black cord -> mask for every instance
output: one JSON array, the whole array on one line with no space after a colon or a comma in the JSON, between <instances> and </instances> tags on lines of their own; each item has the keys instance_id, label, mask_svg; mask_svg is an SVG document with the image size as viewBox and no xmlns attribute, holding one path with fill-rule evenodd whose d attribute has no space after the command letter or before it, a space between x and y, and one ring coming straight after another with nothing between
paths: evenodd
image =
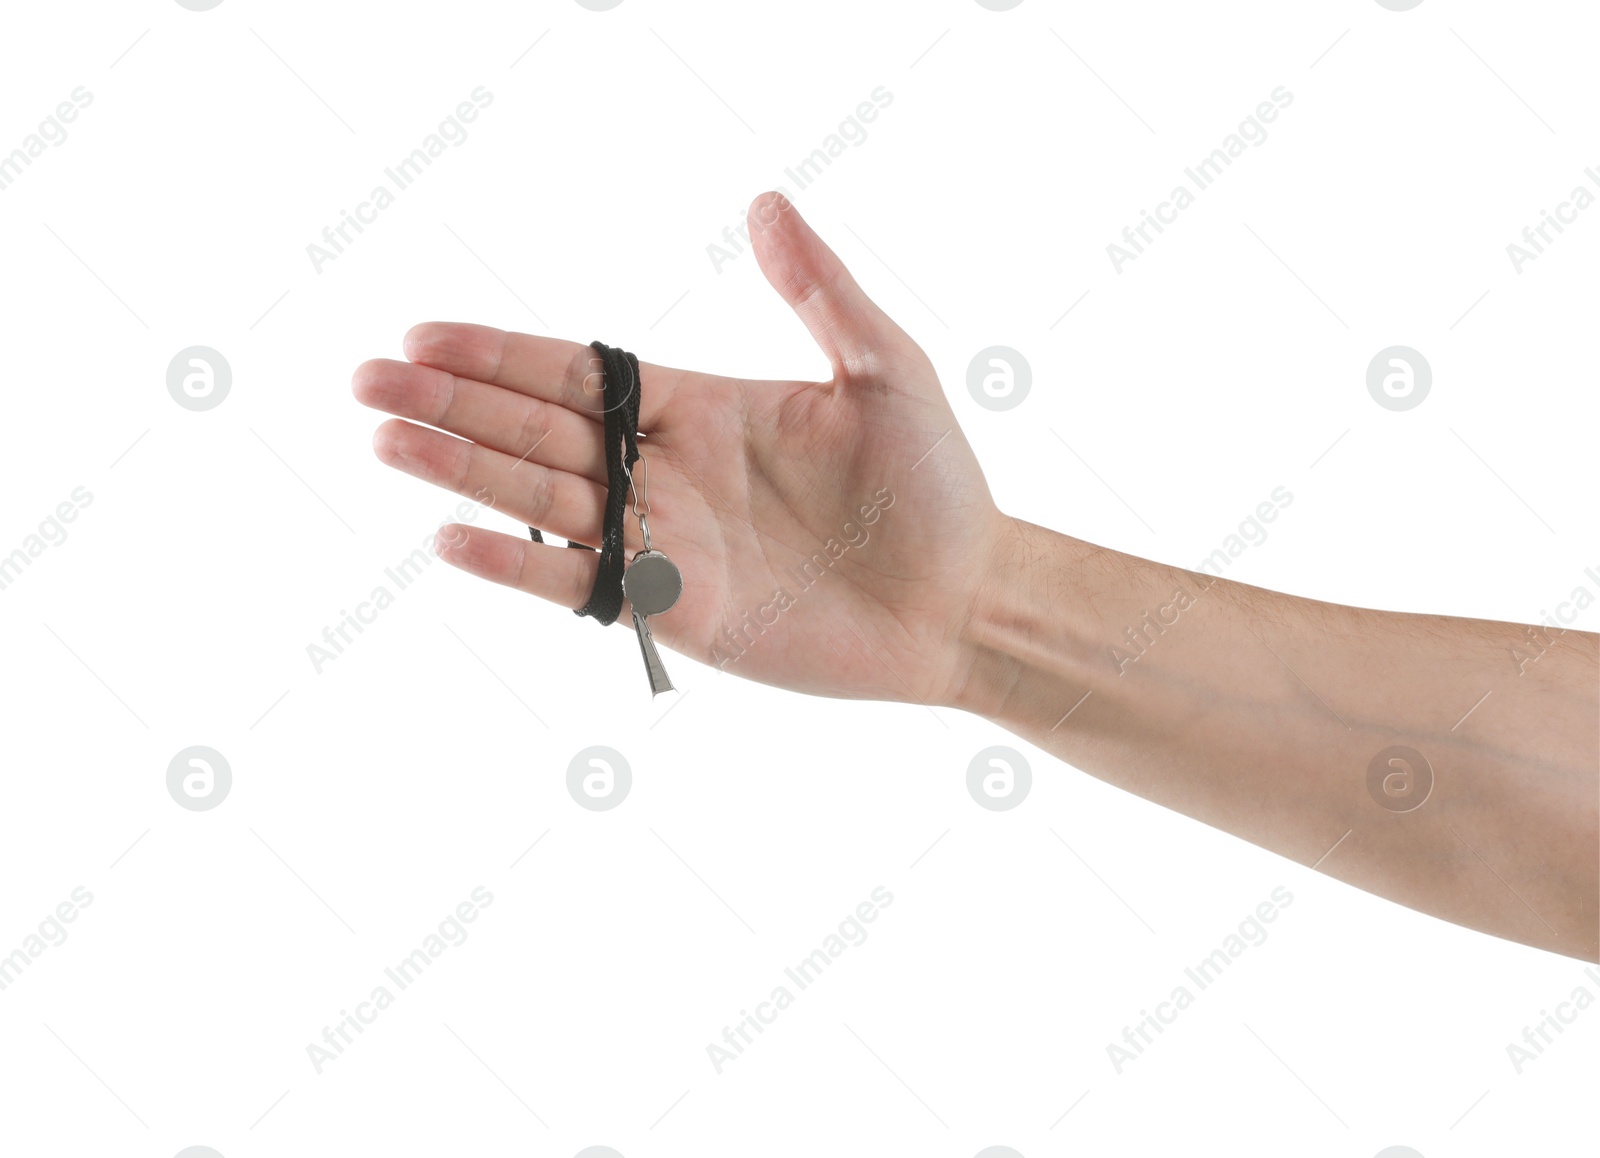
<instances>
[{"instance_id":1,"label":"black cord","mask_svg":"<svg viewBox=\"0 0 1600 1158\"><path fill-rule=\"evenodd\" d=\"M624 542L624 518L630 491L631 468L639 457L636 444L640 407L641 379L637 358L633 354L595 341L590 344L601 356L603 367L604 432L608 490L603 519L599 567L588 603L575 614L594 617L602 625L611 625L618 617L623 599L622 575L626 565ZM528 527L533 542L545 542L539 528ZM566 546L590 550L585 544L569 540Z\"/></svg>"}]
</instances>

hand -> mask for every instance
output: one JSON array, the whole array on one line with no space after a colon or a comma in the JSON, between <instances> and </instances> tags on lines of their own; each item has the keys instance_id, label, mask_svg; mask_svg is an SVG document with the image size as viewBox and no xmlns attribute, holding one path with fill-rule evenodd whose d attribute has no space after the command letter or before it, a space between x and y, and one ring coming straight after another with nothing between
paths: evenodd
<instances>
[{"instance_id":1,"label":"hand","mask_svg":"<svg viewBox=\"0 0 1600 1158\"><path fill-rule=\"evenodd\" d=\"M1198 575L1089 544L1000 514L924 353L874 305L786 200L767 193L750 207L751 241L766 277L806 325L834 368L830 382L748 382L642 364L642 437L653 540L680 565L686 585L678 605L650 622L660 643L735 674L814 694L954 705L982 715L1103 780L1414 909L1551 951L1597 960L1593 735L1599 638L1564 630L1525 678L1505 661L1528 641L1526 626L1343 607ZM567 539L598 541L605 491L600 398L589 346L474 326L425 324L406 335L407 362L369 361L355 372L356 397L402 417L379 426L374 447L383 461ZM437 538L441 557L469 572L575 609L588 601L597 555L451 524ZM1432 755L1446 785L1403 826L1369 783L1373 755L1400 743ZM1458 715L1491 689L1499 710ZM641 547L630 515L625 547Z\"/></svg>"},{"instance_id":2,"label":"hand","mask_svg":"<svg viewBox=\"0 0 1600 1158\"><path fill-rule=\"evenodd\" d=\"M842 264L780 193L758 197L748 212L752 245L767 280L803 321L834 369L831 382L746 381L640 363L642 390L637 481L647 480L652 541L681 568L686 586L676 607L650 621L657 643L734 674L795 690L828 696L956 704L971 669L962 633L999 542L1016 538L1014 523L998 511L927 356L860 288ZM398 416L377 429L373 448L383 462L564 538L597 545L606 493L598 361L588 345L463 324L425 323L406 334L406 362L374 359L357 368L352 389L362 403ZM598 555L459 524L440 528L438 555L462 570L573 609L586 604L598 565ZM643 547L631 508L625 521L627 557ZM627 605L617 623L633 630ZM625 335L604 336L630 349Z\"/></svg>"}]
</instances>

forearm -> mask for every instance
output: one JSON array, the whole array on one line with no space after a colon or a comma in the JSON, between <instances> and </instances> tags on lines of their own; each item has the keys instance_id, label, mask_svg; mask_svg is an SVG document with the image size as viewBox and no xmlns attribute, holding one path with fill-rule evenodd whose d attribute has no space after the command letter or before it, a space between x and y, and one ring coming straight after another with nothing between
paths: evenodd
<instances>
[{"instance_id":1,"label":"forearm","mask_svg":"<svg viewBox=\"0 0 1600 1158\"><path fill-rule=\"evenodd\" d=\"M1288 596L1106 550L1012 519L962 641L969 678L955 705L978 713L1101 779L1398 903L1495 935L1588 960L1597 959L1600 858L1600 704L1596 635L1571 631L1531 637L1520 624L1363 610ZM1398 745L1420 752L1427 768L1379 759L1380 754Z\"/></svg>"}]
</instances>

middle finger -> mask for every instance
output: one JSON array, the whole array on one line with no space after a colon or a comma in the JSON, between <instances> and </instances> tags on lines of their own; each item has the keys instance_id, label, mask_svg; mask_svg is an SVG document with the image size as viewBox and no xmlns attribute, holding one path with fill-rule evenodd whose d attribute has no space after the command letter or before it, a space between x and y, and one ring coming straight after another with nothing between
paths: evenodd
<instances>
[{"instance_id":1,"label":"middle finger","mask_svg":"<svg viewBox=\"0 0 1600 1158\"><path fill-rule=\"evenodd\" d=\"M575 474L519 460L501 452L398 419L391 419L380 425L374 435L374 450L380 460L395 468L510 515L523 524L551 531L563 538L594 546L600 542L607 487Z\"/></svg>"},{"instance_id":2,"label":"middle finger","mask_svg":"<svg viewBox=\"0 0 1600 1158\"><path fill-rule=\"evenodd\" d=\"M569 409L498 386L460 377L433 367L385 359L375 359L358 366L352 381L353 394L366 406L445 430L512 457L600 482L606 477L601 427Z\"/></svg>"}]
</instances>

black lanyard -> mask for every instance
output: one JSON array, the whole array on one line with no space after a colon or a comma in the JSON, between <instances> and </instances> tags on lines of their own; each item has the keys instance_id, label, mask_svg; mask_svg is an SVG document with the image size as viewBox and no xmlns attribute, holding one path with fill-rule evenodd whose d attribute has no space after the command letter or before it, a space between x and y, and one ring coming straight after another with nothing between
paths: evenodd
<instances>
[{"instance_id":1,"label":"black lanyard","mask_svg":"<svg viewBox=\"0 0 1600 1158\"><path fill-rule=\"evenodd\" d=\"M639 457L636 441L640 409L641 378L635 354L594 341L590 345L601 356L603 367L604 433L608 491L604 511L598 573L587 604L575 614L594 617L601 625L610 625L618 618L623 598L622 576L626 565L624 542L624 519L630 487L631 469ZM544 542L541 531L529 525L528 529L533 542ZM591 549L584 544L568 540L567 547Z\"/></svg>"}]
</instances>

